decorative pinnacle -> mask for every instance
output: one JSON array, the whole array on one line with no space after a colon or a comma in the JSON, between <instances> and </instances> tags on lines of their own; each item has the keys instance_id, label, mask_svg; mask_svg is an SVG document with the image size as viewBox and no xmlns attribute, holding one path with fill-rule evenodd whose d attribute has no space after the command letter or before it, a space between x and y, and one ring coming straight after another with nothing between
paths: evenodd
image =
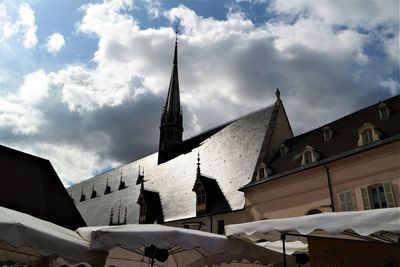
<instances>
[{"instance_id":1,"label":"decorative pinnacle","mask_svg":"<svg viewBox=\"0 0 400 267\"><path fill-rule=\"evenodd\" d=\"M280 93L279 88L277 88L275 93L277 100L280 100Z\"/></svg>"},{"instance_id":2,"label":"decorative pinnacle","mask_svg":"<svg viewBox=\"0 0 400 267\"><path fill-rule=\"evenodd\" d=\"M200 155L198 150L197 164L197 175L200 175Z\"/></svg>"}]
</instances>

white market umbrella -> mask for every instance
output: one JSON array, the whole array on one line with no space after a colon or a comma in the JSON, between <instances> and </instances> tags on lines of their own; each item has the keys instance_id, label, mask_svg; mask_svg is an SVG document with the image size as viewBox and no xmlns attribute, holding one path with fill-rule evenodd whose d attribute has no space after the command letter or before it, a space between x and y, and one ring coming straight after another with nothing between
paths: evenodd
<instances>
[{"instance_id":1,"label":"white market umbrella","mask_svg":"<svg viewBox=\"0 0 400 267\"><path fill-rule=\"evenodd\" d=\"M104 262L107 253L101 252L93 252L89 251L89 243L81 238L76 232L70 230L54 224L23 213L2 207L0 207L0 262L13 261L28 264L38 264L51 258L56 259L58 256L72 263L85 262L94 265Z\"/></svg>"},{"instance_id":2,"label":"white market umbrella","mask_svg":"<svg viewBox=\"0 0 400 267\"><path fill-rule=\"evenodd\" d=\"M233 240L220 235L193 230L157 225L128 225L101 227L91 227L79 228L77 231L83 238L89 241L91 249L111 251L117 247L133 252L124 256L120 249L121 256L115 258L129 260L137 266L151 262L149 252L154 246L161 250L161 254L167 252L167 258L165 262L159 261L154 262L154 266L202 266L216 264L246 261L247 262L258 262L266 265L267 263L278 264L282 263L282 254L277 252L272 251L241 240ZM289 261L294 264L294 258L290 258Z\"/></svg>"},{"instance_id":3,"label":"white market umbrella","mask_svg":"<svg viewBox=\"0 0 400 267\"><path fill-rule=\"evenodd\" d=\"M308 253L308 245L300 241L288 241L290 242L285 242L285 252L287 255L300 254ZM264 242L256 243L256 244L265 248L282 253L283 253L283 245L281 241L268 241Z\"/></svg>"},{"instance_id":4,"label":"white market umbrella","mask_svg":"<svg viewBox=\"0 0 400 267\"><path fill-rule=\"evenodd\" d=\"M279 219L263 220L240 224L227 225L225 229L227 236L256 241L261 240L276 241L281 239L281 234L287 235L289 241L291 236L318 236L344 238L351 238L364 239L397 244L400 237L400 208L387 208L385 209L380 209L363 211L345 212L319 213L321 214Z\"/></svg>"}]
</instances>

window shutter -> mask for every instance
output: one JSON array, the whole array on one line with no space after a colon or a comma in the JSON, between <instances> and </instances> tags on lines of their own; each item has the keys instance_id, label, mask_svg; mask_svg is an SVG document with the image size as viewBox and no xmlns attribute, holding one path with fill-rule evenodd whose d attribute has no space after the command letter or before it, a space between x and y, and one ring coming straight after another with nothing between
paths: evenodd
<instances>
[{"instance_id":1,"label":"window shutter","mask_svg":"<svg viewBox=\"0 0 400 267\"><path fill-rule=\"evenodd\" d=\"M371 209L370 201L369 199L368 188L366 187L362 187L361 190L362 197L364 208L364 210L368 210Z\"/></svg>"},{"instance_id":2,"label":"window shutter","mask_svg":"<svg viewBox=\"0 0 400 267\"><path fill-rule=\"evenodd\" d=\"M389 182L384 182L383 185L386 197L387 203L388 208L395 207L396 207L395 203L394 196L391 183Z\"/></svg>"},{"instance_id":3,"label":"window shutter","mask_svg":"<svg viewBox=\"0 0 400 267\"><path fill-rule=\"evenodd\" d=\"M340 192L342 193L339 193L340 206L340 210L342 211L346 211L346 203L345 192Z\"/></svg>"}]
</instances>

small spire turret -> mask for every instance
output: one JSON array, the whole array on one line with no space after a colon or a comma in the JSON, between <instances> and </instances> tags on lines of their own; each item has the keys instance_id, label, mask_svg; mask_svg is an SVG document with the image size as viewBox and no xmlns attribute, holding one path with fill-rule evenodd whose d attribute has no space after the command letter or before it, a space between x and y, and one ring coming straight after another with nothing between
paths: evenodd
<instances>
[{"instance_id":1,"label":"small spire turret","mask_svg":"<svg viewBox=\"0 0 400 267\"><path fill-rule=\"evenodd\" d=\"M200 165L200 155L198 150L197 161L197 176L200 176L201 172L200 167L201 163Z\"/></svg>"}]
</instances>

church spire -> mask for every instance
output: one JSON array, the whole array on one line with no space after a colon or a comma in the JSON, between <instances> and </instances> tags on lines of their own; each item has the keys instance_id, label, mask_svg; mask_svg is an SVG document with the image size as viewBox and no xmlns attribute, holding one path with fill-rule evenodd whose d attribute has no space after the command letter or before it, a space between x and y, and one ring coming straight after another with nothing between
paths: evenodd
<instances>
[{"instance_id":1,"label":"church spire","mask_svg":"<svg viewBox=\"0 0 400 267\"><path fill-rule=\"evenodd\" d=\"M182 142L183 125L182 110L181 112L180 99L179 83L178 70L178 41L177 43L178 31L176 27L175 49L174 52L173 64L169 87L166 101L161 115L160 134L159 150L158 165L172 158L168 151L173 147Z\"/></svg>"}]
</instances>

